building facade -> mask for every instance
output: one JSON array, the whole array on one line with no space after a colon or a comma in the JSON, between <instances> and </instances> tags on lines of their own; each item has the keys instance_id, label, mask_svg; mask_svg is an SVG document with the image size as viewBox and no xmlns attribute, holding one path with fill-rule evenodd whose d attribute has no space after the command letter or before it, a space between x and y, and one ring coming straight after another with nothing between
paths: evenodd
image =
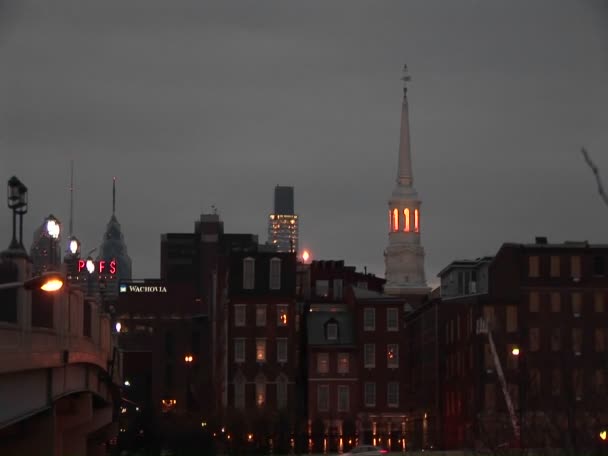
<instances>
[{"instance_id":1,"label":"building facade","mask_svg":"<svg viewBox=\"0 0 608 456\"><path fill-rule=\"evenodd\" d=\"M294 210L294 188L286 186L276 186L274 193L274 212L269 215L268 228L268 243L276 248L278 252L298 252L299 226L298 216Z\"/></svg>"}]
</instances>

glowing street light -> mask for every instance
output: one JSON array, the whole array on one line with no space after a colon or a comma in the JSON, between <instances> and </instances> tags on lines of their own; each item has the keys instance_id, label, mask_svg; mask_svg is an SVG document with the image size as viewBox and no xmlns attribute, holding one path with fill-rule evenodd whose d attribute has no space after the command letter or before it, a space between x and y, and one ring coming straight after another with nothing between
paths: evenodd
<instances>
[{"instance_id":1,"label":"glowing street light","mask_svg":"<svg viewBox=\"0 0 608 456\"><path fill-rule=\"evenodd\" d=\"M127 387L131 386L131 384L129 380L125 380L124 382L124 386L128 386Z\"/></svg>"},{"instance_id":2,"label":"glowing street light","mask_svg":"<svg viewBox=\"0 0 608 456\"><path fill-rule=\"evenodd\" d=\"M302 259L304 263L307 263L309 261L310 257L311 256L309 251L308 250L304 250L302 254Z\"/></svg>"},{"instance_id":3,"label":"glowing street light","mask_svg":"<svg viewBox=\"0 0 608 456\"><path fill-rule=\"evenodd\" d=\"M187 355L184 357L184 361L189 364L193 362L193 356L191 355Z\"/></svg>"},{"instance_id":4,"label":"glowing street light","mask_svg":"<svg viewBox=\"0 0 608 456\"><path fill-rule=\"evenodd\" d=\"M86 268L90 275L91 274L95 271L95 266L94 261L92 257L88 257L86 261Z\"/></svg>"},{"instance_id":5,"label":"glowing street light","mask_svg":"<svg viewBox=\"0 0 608 456\"><path fill-rule=\"evenodd\" d=\"M122 332L121 331L122 326L120 322L117 322L115 325L116 332L118 333Z\"/></svg>"},{"instance_id":6,"label":"glowing street light","mask_svg":"<svg viewBox=\"0 0 608 456\"><path fill-rule=\"evenodd\" d=\"M519 356L520 354L520 349L518 347L514 347L511 352L513 356Z\"/></svg>"},{"instance_id":7,"label":"glowing street light","mask_svg":"<svg viewBox=\"0 0 608 456\"><path fill-rule=\"evenodd\" d=\"M600 439L603 441L605 441L607 439L607 435L608 435L606 430L602 430L599 434Z\"/></svg>"},{"instance_id":8,"label":"glowing street light","mask_svg":"<svg viewBox=\"0 0 608 456\"><path fill-rule=\"evenodd\" d=\"M23 287L27 290L40 289L46 292L54 292L59 290L63 287L64 279L60 273L54 272L47 272L23 282L13 282L0 284L0 290L10 289Z\"/></svg>"}]
</instances>

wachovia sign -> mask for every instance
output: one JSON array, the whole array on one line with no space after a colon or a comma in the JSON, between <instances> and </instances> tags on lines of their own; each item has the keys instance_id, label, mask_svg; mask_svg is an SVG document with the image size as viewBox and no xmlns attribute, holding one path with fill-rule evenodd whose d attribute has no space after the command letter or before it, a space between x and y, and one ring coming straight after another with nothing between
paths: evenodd
<instances>
[{"instance_id":1,"label":"wachovia sign","mask_svg":"<svg viewBox=\"0 0 608 456\"><path fill-rule=\"evenodd\" d=\"M121 283L119 286L119 292L122 293L167 293L167 287L161 284L141 283Z\"/></svg>"}]
</instances>

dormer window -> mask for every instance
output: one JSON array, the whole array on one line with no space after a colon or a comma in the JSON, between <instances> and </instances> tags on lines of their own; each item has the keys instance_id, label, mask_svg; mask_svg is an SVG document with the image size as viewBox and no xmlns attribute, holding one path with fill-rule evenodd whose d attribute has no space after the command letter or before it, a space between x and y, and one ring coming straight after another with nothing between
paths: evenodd
<instances>
[{"instance_id":1,"label":"dormer window","mask_svg":"<svg viewBox=\"0 0 608 456\"><path fill-rule=\"evenodd\" d=\"M250 290L254 289L255 279L255 259L250 257L243 259L243 289Z\"/></svg>"},{"instance_id":2,"label":"dormer window","mask_svg":"<svg viewBox=\"0 0 608 456\"><path fill-rule=\"evenodd\" d=\"M338 340L338 322L332 319L326 323L325 328L326 339L329 341L334 341Z\"/></svg>"}]
</instances>

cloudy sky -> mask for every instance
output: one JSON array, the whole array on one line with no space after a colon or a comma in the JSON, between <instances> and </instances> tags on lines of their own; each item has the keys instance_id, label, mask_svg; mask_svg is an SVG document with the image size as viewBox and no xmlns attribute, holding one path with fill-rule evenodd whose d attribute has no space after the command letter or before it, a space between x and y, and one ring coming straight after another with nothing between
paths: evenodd
<instances>
[{"instance_id":1,"label":"cloudy sky","mask_svg":"<svg viewBox=\"0 0 608 456\"><path fill-rule=\"evenodd\" d=\"M111 213L111 182L114 175L118 183L117 216L123 227L137 278L159 276L160 233L191 231L200 213L218 207L227 232L254 232L265 242L267 215L272 207L274 185L295 185L297 210L301 218L301 246L310 248L317 259L340 259L383 276L383 250L387 243L387 205L396 173L401 97L400 70L407 62L412 78L409 94L415 185L423 201L422 234L429 280L451 260L493 254L504 241L526 242L541 234L554 241L581 240L608 242L608 209L602 203L578 149L585 144L608 180L608 7L603 0L498 0L302 1L226 1L144 0L91 2L0 0L0 182L16 174L30 189L30 212L26 215L25 237L29 248L34 228L51 212L67 223L69 211L69 161L76 161L75 232L88 250L98 245ZM0 242L10 243L11 217L5 206L0 212Z\"/></svg>"}]
</instances>

